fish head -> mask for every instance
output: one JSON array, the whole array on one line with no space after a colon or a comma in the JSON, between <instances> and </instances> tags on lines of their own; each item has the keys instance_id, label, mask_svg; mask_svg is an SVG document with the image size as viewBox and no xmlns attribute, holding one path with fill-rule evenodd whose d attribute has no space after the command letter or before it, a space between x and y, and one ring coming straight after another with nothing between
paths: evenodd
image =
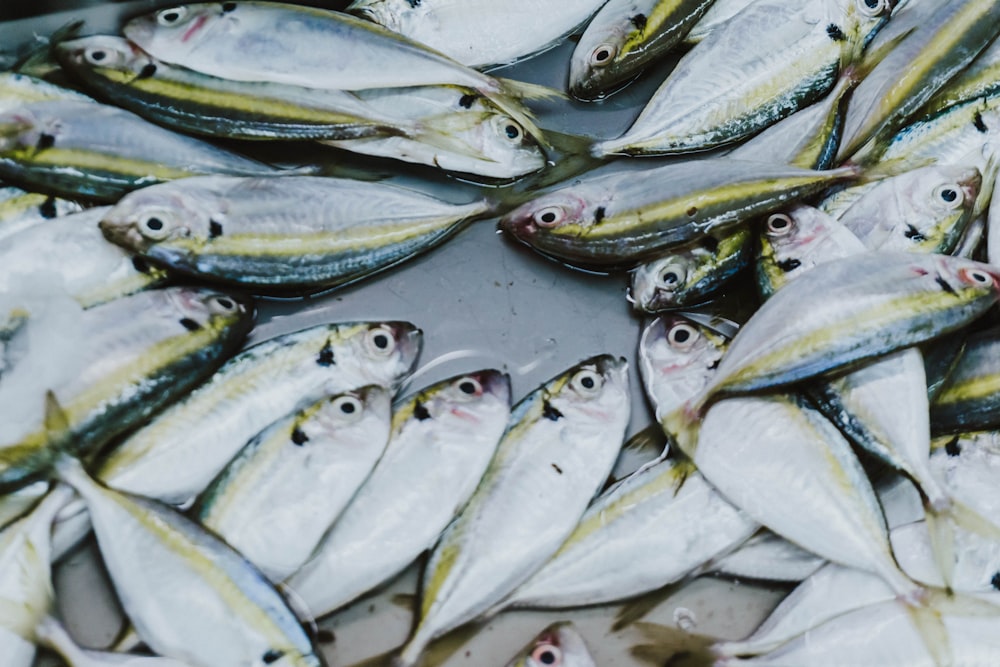
<instances>
[{"instance_id":1,"label":"fish head","mask_svg":"<svg viewBox=\"0 0 1000 667\"><path fill-rule=\"evenodd\" d=\"M405 377L411 373L422 347L422 331L409 322L393 321L364 323L359 326L348 327L346 344L349 352L346 359L333 359L330 363L340 365L348 364L356 367L356 372L368 382L396 389Z\"/></svg>"},{"instance_id":2,"label":"fish head","mask_svg":"<svg viewBox=\"0 0 1000 667\"><path fill-rule=\"evenodd\" d=\"M458 131L454 136L469 145L479 162L494 165L489 168L490 175L499 178L513 178L537 171L543 168L546 163L545 155L535 137L524 128L522 124L499 110L489 108L478 114L465 112L458 115L474 120L467 131Z\"/></svg>"},{"instance_id":3,"label":"fish head","mask_svg":"<svg viewBox=\"0 0 1000 667\"><path fill-rule=\"evenodd\" d=\"M652 321L642 333L639 345L640 370L649 395L655 404L657 415L668 414L696 396L711 381L729 343L725 337L678 314L665 314Z\"/></svg>"},{"instance_id":4,"label":"fish head","mask_svg":"<svg viewBox=\"0 0 1000 667\"><path fill-rule=\"evenodd\" d=\"M568 90L573 97L585 101L601 99L614 90L616 84L628 76L622 73L623 67L622 63L627 51L627 46L637 33L641 36L631 18L622 16L620 20L604 22L600 25L589 25L574 50L570 62Z\"/></svg>"},{"instance_id":5,"label":"fish head","mask_svg":"<svg viewBox=\"0 0 1000 667\"><path fill-rule=\"evenodd\" d=\"M922 188L921 197L927 202L927 206L932 208L943 214L964 210L969 212L977 201L983 181L982 176L978 168L953 165L933 166L933 175L926 184L931 187Z\"/></svg>"},{"instance_id":6,"label":"fish head","mask_svg":"<svg viewBox=\"0 0 1000 667\"><path fill-rule=\"evenodd\" d=\"M345 10L359 17L383 26L392 32L401 32L402 17L412 12L420 4L408 2L404 0L356 0Z\"/></svg>"},{"instance_id":7,"label":"fish head","mask_svg":"<svg viewBox=\"0 0 1000 667\"><path fill-rule=\"evenodd\" d=\"M544 630L517 656L506 667L594 667L595 663L583 639L570 622L560 622L551 625Z\"/></svg>"},{"instance_id":8,"label":"fish head","mask_svg":"<svg viewBox=\"0 0 1000 667\"><path fill-rule=\"evenodd\" d=\"M629 408L628 365L626 359L604 354L584 360L548 383L542 390L549 408L556 414L576 414L580 424L613 422L628 418Z\"/></svg>"},{"instance_id":9,"label":"fish head","mask_svg":"<svg viewBox=\"0 0 1000 667\"><path fill-rule=\"evenodd\" d=\"M120 37L107 35L96 35L57 43L54 48L55 56L62 65L75 72L82 72L94 70L101 70L138 75L153 62L144 52L126 39Z\"/></svg>"},{"instance_id":10,"label":"fish head","mask_svg":"<svg viewBox=\"0 0 1000 667\"><path fill-rule=\"evenodd\" d=\"M8 154L26 151L42 150L47 146L51 146L59 132L59 125L57 120L43 113L39 105L30 104L12 108L0 113L0 154Z\"/></svg>"},{"instance_id":11,"label":"fish head","mask_svg":"<svg viewBox=\"0 0 1000 667\"><path fill-rule=\"evenodd\" d=\"M219 30L224 30L229 23L239 19L233 18L239 3L233 2L222 3L202 3L169 7L155 12L137 17L127 22L123 29L124 36L147 52L152 53L169 62L173 62L172 58L178 55L191 53L200 45L211 39L212 34Z\"/></svg>"},{"instance_id":12,"label":"fish head","mask_svg":"<svg viewBox=\"0 0 1000 667\"><path fill-rule=\"evenodd\" d=\"M500 219L498 227L523 243L542 251L551 244L560 245L560 237L567 237L567 241L572 242L604 218L605 211L599 194L579 187L569 186L549 192L513 210Z\"/></svg>"},{"instance_id":13,"label":"fish head","mask_svg":"<svg viewBox=\"0 0 1000 667\"><path fill-rule=\"evenodd\" d=\"M833 10L832 15L828 17L829 23L839 29L849 43L860 49L867 45L880 29L890 18L899 0L834 0L829 4Z\"/></svg>"},{"instance_id":14,"label":"fish head","mask_svg":"<svg viewBox=\"0 0 1000 667\"><path fill-rule=\"evenodd\" d=\"M683 295L693 274L695 257L690 252L680 251L665 256L636 268L631 275L631 293L634 300L634 307L637 311L651 313L678 307L678 302Z\"/></svg>"},{"instance_id":15,"label":"fish head","mask_svg":"<svg viewBox=\"0 0 1000 667\"><path fill-rule=\"evenodd\" d=\"M385 387L378 385L368 385L361 388L333 395L301 411L294 427L309 440L335 441L342 444L346 452L362 454L373 443L385 443L388 438L391 413L391 395Z\"/></svg>"},{"instance_id":16,"label":"fish head","mask_svg":"<svg viewBox=\"0 0 1000 667\"><path fill-rule=\"evenodd\" d=\"M927 257L934 265L931 277L941 288L965 300L970 301L986 298L996 301L1000 298L1000 268L989 264L947 255L931 255ZM926 276L929 272L917 266L915 272Z\"/></svg>"},{"instance_id":17,"label":"fish head","mask_svg":"<svg viewBox=\"0 0 1000 667\"><path fill-rule=\"evenodd\" d=\"M510 413L511 392L509 375L497 370L486 369L455 376L439 382L421 391L407 403L408 408L400 413L398 418L401 427L403 421L412 418L420 420L433 419L453 435L463 435L459 440L467 442L485 432L493 433L498 437L507 423Z\"/></svg>"},{"instance_id":18,"label":"fish head","mask_svg":"<svg viewBox=\"0 0 1000 667\"><path fill-rule=\"evenodd\" d=\"M761 259L783 275L782 283L793 273L807 270L817 264L866 250L864 246L851 231L835 218L816 208L808 206L797 206L786 211L771 214L764 222L761 237Z\"/></svg>"},{"instance_id":19,"label":"fish head","mask_svg":"<svg viewBox=\"0 0 1000 667\"><path fill-rule=\"evenodd\" d=\"M179 241L207 241L213 237L213 230L224 217L226 210L225 200L214 187L219 178L210 176L183 180L183 184L165 183L152 186L130 193L124 197L104 216L99 225L108 240L137 253L146 253L157 245L175 243Z\"/></svg>"},{"instance_id":20,"label":"fish head","mask_svg":"<svg viewBox=\"0 0 1000 667\"><path fill-rule=\"evenodd\" d=\"M247 331L252 324L255 313L252 301L248 298L210 289L187 287L177 287L158 290L154 296L167 302L170 306L158 311L177 319L178 326L189 332L204 330L220 331L234 327L245 327Z\"/></svg>"},{"instance_id":21,"label":"fish head","mask_svg":"<svg viewBox=\"0 0 1000 667\"><path fill-rule=\"evenodd\" d=\"M266 652L260 659L248 664L252 664L252 667L326 667L326 662L318 655L314 652L305 653L294 649L286 648L288 649L273 649Z\"/></svg>"}]
</instances>

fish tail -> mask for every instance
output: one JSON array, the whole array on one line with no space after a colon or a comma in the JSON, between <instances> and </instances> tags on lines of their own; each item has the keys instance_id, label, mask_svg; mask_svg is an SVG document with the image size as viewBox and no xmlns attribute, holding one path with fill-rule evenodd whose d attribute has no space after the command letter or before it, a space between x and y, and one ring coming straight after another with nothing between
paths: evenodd
<instances>
[{"instance_id":1,"label":"fish tail","mask_svg":"<svg viewBox=\"0 0 1000 667\"><path fill-rule=\"evenodd\" d=\"M630 648L630 654L641 662L659 667L710 667L731 664L728 660L719 660L711 648L716 641L709 637L691 634L679 629L656 624L639 622L634 626L643 634L644 642Z\"/></svg>"},{"instance_id":2,"label":"fish tail","mask_svg":"<svg viewBox=\"0 0 1000 667\"><path fill-rule=\"evenodd\" d=\"M430 638L425 636L421 631L421 627L418 625L417 630L411 638L402 648L398 654L392 657L390 665L393 667L415 667L420 663L424 653L430 642Z\"/></svg>"}]
</instances>

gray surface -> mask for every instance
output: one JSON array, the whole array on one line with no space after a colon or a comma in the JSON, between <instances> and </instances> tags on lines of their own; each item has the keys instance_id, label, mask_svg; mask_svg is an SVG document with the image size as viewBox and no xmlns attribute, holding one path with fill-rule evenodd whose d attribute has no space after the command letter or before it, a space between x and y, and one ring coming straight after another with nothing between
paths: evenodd
<instances>
[{"instance_id":1,"label":"gray surface","mask_svg":"<svg viewBox=\"0 0 1000 667\"><path fill-rule=\"evenodd\" d=\"M438 250L370 280L324 296L302 300L271 300L259 302L260 323L252 335L254 342L319 322L374 318L407 319L425 329L425 350L410 388L417 388L456 373L483 367L499 367L511 373L515 398L519 398L543 381L585 357L599 353L611 353L629 358L634 402L631 431L647 425L652 418L642 394L634 361L641 322L632 315L624 297L626 281L623 276L596 276L568 270L496 235L495 220L478 222ZM492 621L445 665L502 665L527 640L553 619L568 618L577 622L600 665L640 665L627 656L627 647L641 638L633 629L613 636L608 629L616 609L607 607L561 613L507 613ZM775 592L718 580L702 580L681 591L657 608L648 619L674 626L694 621L693 630L735 639L750 632L779 597ZM415 591L416 569L412 568L385 591L361 602L320 623L335 632L336 642L327 648L331 665L348 664L399 645L407 635L411 612L392 602L392 595ZM59 609L74 635L90 646L106 645L118 631L121 618L92 544L61 563L55 575ZM603 136L615 136L627 127L662 76L662 71L600 105L584 105L561 101L542 106L540 121L546 128ZM123 16L172 3L143 0L0 24L0 57L9 61L37 34L45 34L74 19L85 18L88 32L113 31ZM568 42L532 61L497 73L562 88L572 43ZM464 197L464 188L454 187L456 200Z\"/></svg>"}]
</instances>

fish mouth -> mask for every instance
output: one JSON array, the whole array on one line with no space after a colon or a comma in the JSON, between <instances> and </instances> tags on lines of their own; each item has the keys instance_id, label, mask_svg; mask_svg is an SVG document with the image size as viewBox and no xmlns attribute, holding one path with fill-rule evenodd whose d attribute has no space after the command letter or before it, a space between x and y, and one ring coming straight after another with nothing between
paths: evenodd
<instances>
[{"instance_id":1,"label":"fish mouth","mask_svg":"<svg viewBox=\"0 0 1000 667\"><path fill-rule=\"evenodd\" d=\"M509 400L511 394L510 375L497 370L486 370L476 374L484 393L489 393L502 400Z\"/></svg>"},{"instance_id":2,"label":"fish mouth","mask_svg":"<svg viewBox=\"0 0 1000 667\"><path fill-rule=\"evenodd\" d=\"M105 218L98 222L98 226L106 240L119 246L137 253L142 253L147 249L148 245L145 238L141 235L134 224L124 224Z\"/></svg>"},{"instance_id":3,"label":"fish mouth","mask_svg":"<svg viewBox=\"0 0 1000 667\"><path fill-rule=\"evenodd\" d=\"M384 325L391 331L401 355L404 360L409 360L411 364L415 363L422 350L423 338L423 334L422 330L410 322L400 321L384 322Z\"/></svg>"}]
</instances>

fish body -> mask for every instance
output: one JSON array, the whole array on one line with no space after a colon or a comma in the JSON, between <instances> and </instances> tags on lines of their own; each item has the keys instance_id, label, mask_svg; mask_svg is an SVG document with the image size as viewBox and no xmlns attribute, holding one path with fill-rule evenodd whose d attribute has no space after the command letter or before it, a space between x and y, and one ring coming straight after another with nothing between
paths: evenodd
<instances>
[{"instance_id":1,"label":"fish body","mask_svg":"<svg viewBox=\"0 0 1000 667\"><path fill-rule=\"evenodd\" d=\"M394 389L413 368L421 346L421 332L409 323L395 322L323 324L271 339L248 348L226 363L205 383L120 444L96 465L97 476L110 486L180 505L200 493L233 457L258 431L296 409L304 402L373 383Z\"/></svg>"},{"instance_id":2,"label":"fish body","mask_svg":"<svg viewBox=\"0 0 1000 667\"><path fill-rule=\"evenodd\" d=\"M713 5L715 0L608 0L588 23L570 59L569 91L575 98L583 100L600 99L629 81L649 65L676 47Z\"/></svg>"},{"instance_id":3,"label":"fish body","mask_svg":"<svg viewBox=\"0 0 1000 667\"><path fill-rule=\"evenodd\" d=\"M507 232L540 253L572 265L587 268L629 268L637 263L650 260L665 249L695 240L711 232L722 233L755 216L854 176L851 170L816 171L722 158L676 163L641 171L621 170L583 178L544 194L502 217L500 226Z\"/></svg>"},{"instance_id":4,"label":"fish body","mask_svg":"<svg viewBox=\"0 0 1000 667\"><path fill-rule=\"evenodd\" d=\"M387 184L308 176L295 176L276 179L247 179L236 177L203 177L146 188L124 198L103 217L100 226L107 238L157 263L183 273L257 289L317 289L346 284L398 263L440 243L461 229L468 220L490 209L484 201L459 206L414 190Z\"/></svg>"},{"instance_id":5,"label":"fish body","mask_svg":"<svg viewBox=\"0 0 1000 667\"><path fill-rule=\"evenodd\" d=\"M1000 340L996 328L970 336L958 361L931 405L931 421L933 430L936 435L952 434L970 431L986 430L1000 426Z\"/></svg>"},{"instance_id":6,"label":"fish body","mask_svg":"<svg viewBox=\"0 0 1000 667\"><path fill-rule=\"evenodd\" d=\"M0 240L28 228L38 222L81 211L83 207L74 201L26 191L12 186L0 187Z\"/></svg>"},{"instance_id":7,"label":"fish body","mask_svg":"<svg viewBox=\"0 0 1000 667\"><path fill-rule=\"evenodd\" d=\"M515 406L511 423L487 472L461 515L451 524L432 553L423 578L422 599L416 629L396 661L402 665L414 665L431 639L478 617L503 599L546 561L567 538L586 509L587 504L611 470L628 423L629 405L625 361L604 355L584 361L540 387Z\"/></svg>"},{"instance_id":8,"label":"fish body","mask_svg":"<svg viewBox=\"0 0 1000 667\"><path fill-rule=\"evenodd\" d=\"M689 44L695 44L701 41L717 28L757 0L716 0L705 14L686 36L685 42Z\"/></svg>"},{"instance_id":9,"label":"fish body","mask_svg":"<svg viewBox=\"0 0 1000 667\"><path fill-rule=\"evenodd\" d=\"M824 559L793 544L769 531L764 530L752 537L733 551L709 563L709 571L738 579L745 578L768 581L803 581L828 563Z\"/></svg>"},{"instance_id":10,"label":"fish body","mask_svg":"<svg viewBox=\"0 0 1000 667\"><path fill-rule=\"evenodd\" d=\"M0 290L11 290L17 280L24 280L31 276L44 275L47 281L56 276L66 290L85 308L90 307L155 286L165 281L166 275L164 271L153 266L106 241L97 224L109 207L95 207L82 212L40 221L8 237L0 237Z\"/></svg>"},{"instance_id":11,"label":"fish body","mask_svg":"<svg viewBox=\"0 0 1000 667\"><path fill-rule=\"evenodd\" d=\"M961 104L982 97L990 96L1000 93L1000 42L995 40L974 59L971 64L936 93L920 112L924 114L931 115L957 104Z\"/></svg>"},{"instance_id":12,"label":"fish body","mask_svg":"<svg viewBox=\"0 0 1000 667\"><path fill-rule=\"evenodd\" d=\"M253 324L249 305L229 295L199 288L174 288L142 292L84 311L74 332L75 365L47 368L58 352L37 348L0 382L5 430L0 455L0 485L11 490L48 471L59 451L67 450L89 456L115 436L145 421L159 409L182 396L219 366L236 349ZM51 391L64 410L68 424L65 434L51 434L45 425L46 393ZM62 329L52 335L66 335Z\"/></svg>"},{"instance_id":13,"label":"fish body","mask_svg":"<svg viewBox=\"0 0 1000 667\"><path fill-rule=\"evenodd\" d=\"M69 100L56 100L23 105L0 114L3 139L0 143L0 175L57 195L78 196L100 201L115 201L129 191L153 184L187 176L216 173L265 176L278 174L279 170L196 139L172 132L116 107Z\"/></svg>"},{"instance_id":14,"label":"fish body","mask_svg":"<svg viewBox=\"0 0 1000 667\"><path fill-rule=\"evenodd\" d=\"M623 136L594 145L595 155L659 155L711 149L744 139L819 99L834 87L842 62L857 53L887 18L893 3L880 1L874 8L851 0L811 0L793 9L779 0L759 0L734 16L686 54Z\"/></svg>"},{"instance_id":15,"label":"fish body","mask_svg":"<svg viewBox=\"0 0 1000 667\"><path fill-rule=\"evenodd\" d=\"M250 441L200 496L194 510L197 520L240 552L274 582L279 582L294 572L308 559L326 531L365 481L384 450L389 434L390 407L388 390L373 384L353 392L337 394L310 405L271 425Z\"/></svg>"},{"instance_id":16,"label":"fish body","mask_svg":"<svg viewBox=\"0 0 1000 667\"><path fill-rule=\"evenodd\" d=\"M341 607L399 573L422 552L431 548L451 520L462 510L486 470L510 417L509 379L498 371L487 370L450 378L416 393L401 404L394 414L389 445L370 476L329 531L309 561L283 584L297 595L316 618Z\"/></svg>"},{"instance_id":17,"label":"fish body","mask_svg":"<svg viewBox=\"0 0 1000 667\"><path fill-rule=\"evenodd\" d=\"M79 465L72 461L61 463L60 473L84 499L91 517L101 553L122 606L144 642L157 653L199 667L238 667L262 663L292 667L321 667L322 661L294 613L268 581L233 549L185 516L154 501L111 490L91 480Z\"/></svg>"},{"instance_id":18,"label":"fish body","mask_svg":"<svg viewBox=\"0 0 1000 667\"><path fill-rule=\"evenodd\" d=\"M540 5L532 0L516 0L499 5L489 0L423 0L414 3L407 0L355 0L346 10L422 44L467 66L477 68L508 64L555 46L559 40L589 18L603 4L605 0L571 0L554 5Z\"/></svg>"}]
</instances>

